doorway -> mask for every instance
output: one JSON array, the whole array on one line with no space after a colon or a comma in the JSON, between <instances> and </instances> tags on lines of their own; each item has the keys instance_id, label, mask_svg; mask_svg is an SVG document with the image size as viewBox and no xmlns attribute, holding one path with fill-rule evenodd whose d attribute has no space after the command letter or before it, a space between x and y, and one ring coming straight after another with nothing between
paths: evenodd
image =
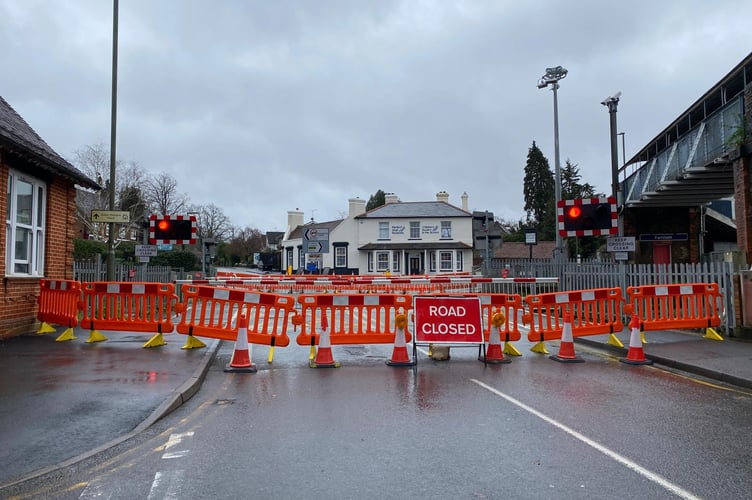
<instances>
[{"instance_id":1,"label":"doorway","mask_svg":"<svg viewBox=\"0 0 752 500\"><path fill-rule=\"evenodd\" d=\"M421 271L420 258L419 256L410 256L409 259L409 272L411 275L415 275L420 274Z\"/></svg>"},{"instance_id":2,"label":"doorway","mask_svg":"<svg viewBox=\"0 0 752 500\"><path fill-rule=\"evenodd\" d=\"M667 265L671 264L671 244L654 244L653 249L653 264Z\"/></svg>"}]
</instances>

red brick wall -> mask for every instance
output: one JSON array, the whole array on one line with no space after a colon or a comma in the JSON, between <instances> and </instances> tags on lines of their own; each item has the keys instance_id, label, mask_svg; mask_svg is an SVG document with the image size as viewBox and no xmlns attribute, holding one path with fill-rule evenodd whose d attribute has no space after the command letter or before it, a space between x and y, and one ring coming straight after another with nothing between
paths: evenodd
<instances>
[{"instance_id":1,"label":"red brick wall","mask_svg":"<svg viewBox=\"0 0 752 500\"><path fill-rule=\"evenodd\" d=\"M75 186L60 178L54 178L47 186L46 234L45 249L45 278L72 279L73 273L73 229L75 218ZM38 325L36 318L40 279L36 277L6 277L6 251L5 230L0 233L0 272L4 278L2 290L0 313L0 339L6 338L36 331ZM5 214L7 209L7 185L8 169L0 157L0 185L2 189L0 197L0 213Z\"/></svg>"},{"instance_id":2,"label":"red brick wall","mask_svg":"<svg viewBox=\"0 0 752 500\"><path fill-rule=\"evenodd\" d=\"M746 144L741 157L734 162L733 168L735 188L735 216L737 228L737 246L739 251L746 253L747 262L752 262L752 184L750 176L750 169L752 165L752 84L746 86L744 98L745 106L744 114L746 121Z\"/></svg>"}]
</instances>

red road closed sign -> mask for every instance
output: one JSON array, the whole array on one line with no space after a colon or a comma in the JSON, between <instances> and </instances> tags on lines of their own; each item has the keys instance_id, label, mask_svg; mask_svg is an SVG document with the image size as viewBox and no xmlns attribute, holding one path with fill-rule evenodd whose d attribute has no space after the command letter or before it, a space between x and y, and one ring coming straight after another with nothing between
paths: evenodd
<instances>
[{"instance_id":1,"label":"red road closed sign","mask_svg":"<svg viewBox=\"0 0 752 500\"><path fill-rule=\"evenodd\" d=\"M415 297L414 302L415 326L415 339L417 343L483 344L484 340L482 327L480 299L469 297Z\"/></svg>"}]
</instances>

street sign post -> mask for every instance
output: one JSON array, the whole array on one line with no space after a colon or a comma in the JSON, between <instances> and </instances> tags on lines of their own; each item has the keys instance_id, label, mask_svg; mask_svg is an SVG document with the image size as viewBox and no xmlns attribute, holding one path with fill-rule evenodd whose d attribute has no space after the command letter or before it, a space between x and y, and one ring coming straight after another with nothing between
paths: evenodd
<instances>
[{"instance_id":1,"label":"street sign post","mask_svg":"<svg viewBox=\"0 0 752 500\"><path fill-rule=\"evenodd\" d=\"M92 222L105 223L130 223L130 212L126 211L93 210L91 212L91 218Z\"/></svg>"},{"instance_id":2,"label":"street sign post","mask_svg":"<svg viewBox=\"0 0 752 500\"><path fill-rule=\"evenodd\" d=\"M329 228L309 228L304 230L303 235L303 249L304 253L329 253Z\"/></svg>"},{"instance_id":3,"label":"street sign post","mask_svg":"<svg viewBox=\"0 0 752 500\"><path fill-rule=\"evenodd\" d=\"M136 257L150 257L157 256L158 250L157 245L135 245L135 249L134 252Z\"/></svg>"}]
</instances>

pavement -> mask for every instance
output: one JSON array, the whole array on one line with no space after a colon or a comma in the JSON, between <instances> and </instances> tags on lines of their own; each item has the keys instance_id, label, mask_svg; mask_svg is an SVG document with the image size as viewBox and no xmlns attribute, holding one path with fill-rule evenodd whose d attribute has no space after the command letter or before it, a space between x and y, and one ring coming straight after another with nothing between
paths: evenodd
<instances>
[{"instance_id":1,"label":"pavement","mask_svg":"<svg viewBox=\"0 0 752 500\"><path fill-rule=\"evenodd\" d=\"M77 339L61 342L55 341L63 329L59 328L56 333L40 334L32 333L0 342L0 457L0 498L4 489L80 461L130 438L180 406L196 393L221 343L215 340L205 340L208 348L184 350L185 336L174 333L163 335L168 344L144 349L149 334L129 332L103 332L108 338L106 342L85 343L89 333L76 329ZM747 389L752 389L752 341L730 338L719 341L705 338L702 331L645 332L644 356L655 363ZM608 335L575 338L575 347L587 345L605 349L621 357L627 356L631 332L627 329L615 335L625 345L621 348L608 344ZM550 353L559 349L557 343L546 343ZM524 357L534 355L519 345Z\"/></svg>"}]
</instances>

